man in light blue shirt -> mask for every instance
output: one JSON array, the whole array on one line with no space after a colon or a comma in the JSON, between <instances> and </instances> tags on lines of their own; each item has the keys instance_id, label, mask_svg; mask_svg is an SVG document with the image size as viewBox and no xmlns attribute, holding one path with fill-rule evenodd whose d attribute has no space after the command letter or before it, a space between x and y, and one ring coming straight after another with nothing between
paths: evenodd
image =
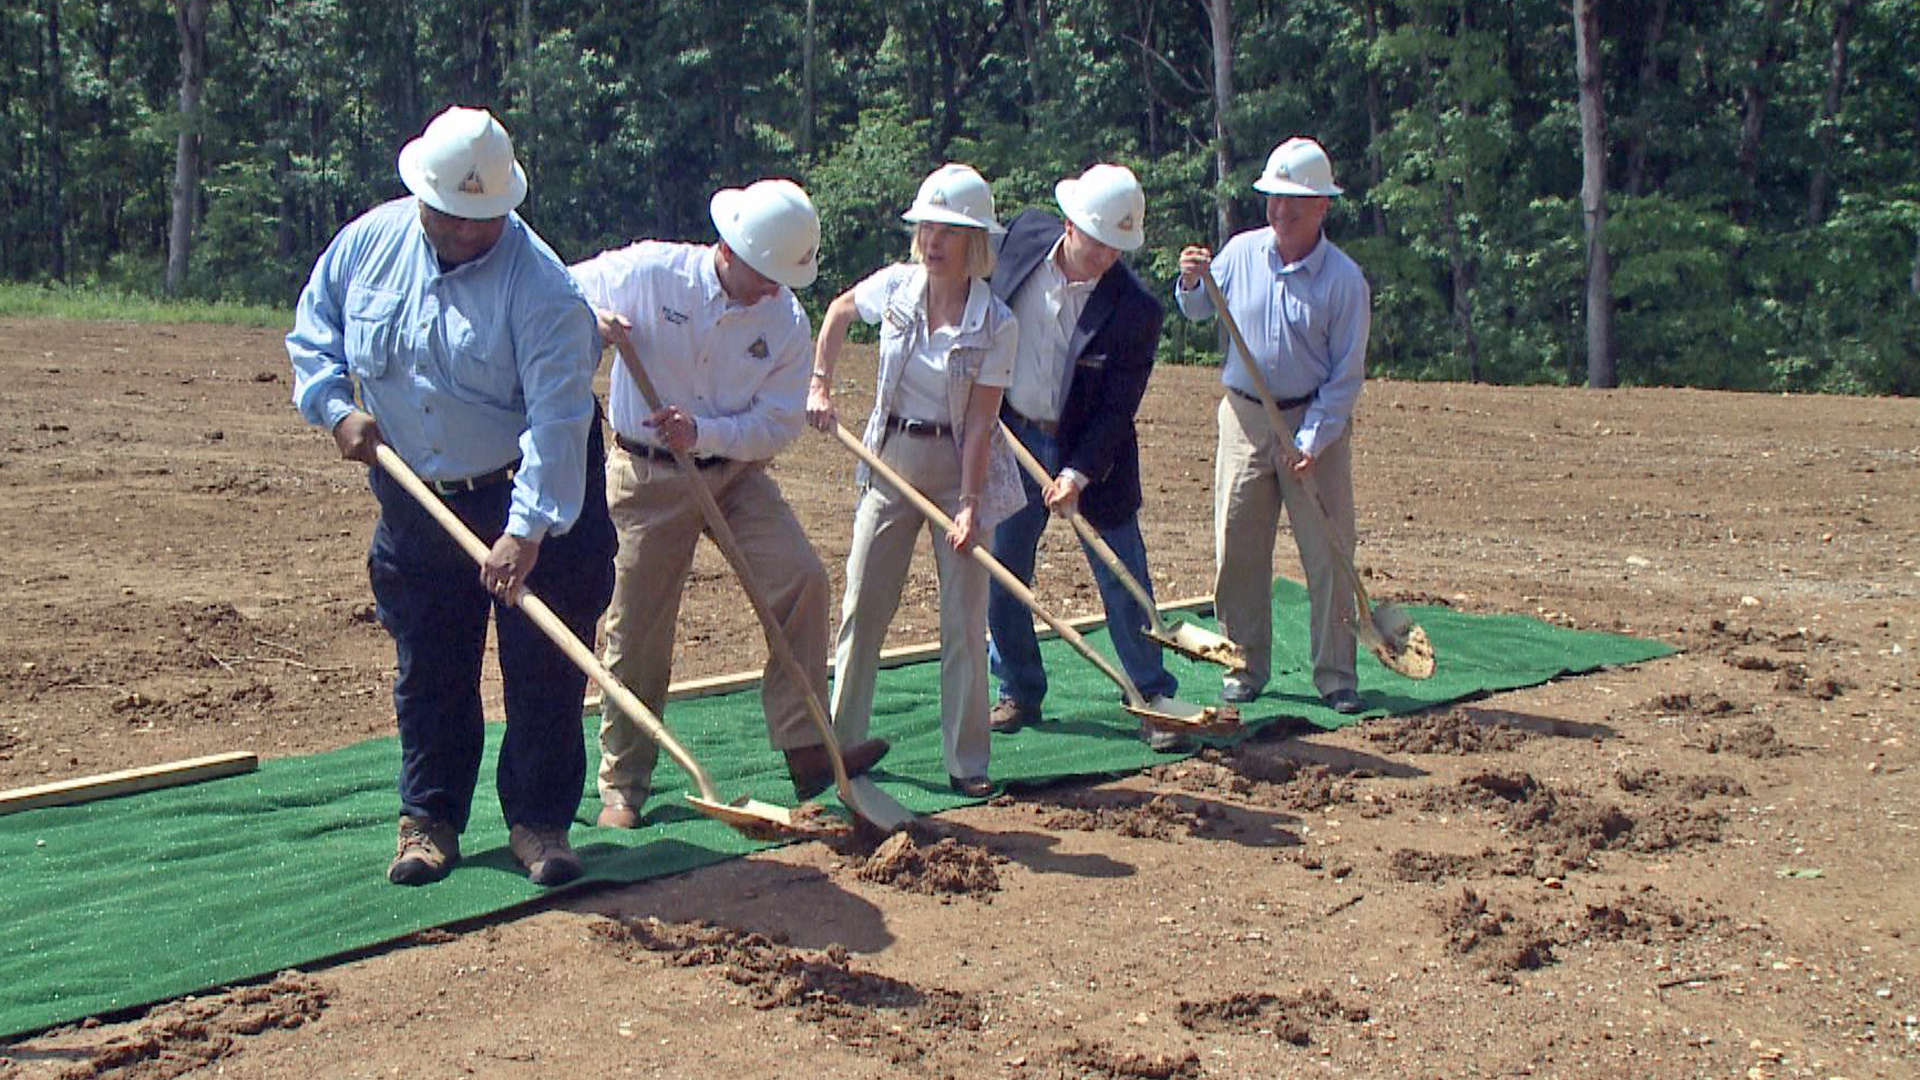
<instances>
[{"instance_id":1,"label":"man in light blue shirt","mask_svg":"<svg viewBox=\"0 0 1920 1080\"><path fill-rule=\"evenodd\" d=\"M1249 668L1225 681L1223 696L1229 702L1252 701L1270 676L1272 549L1281 508L1287 509L1309 586L1313 682L1328 706L1347 715L1362 710L1355 671L1356 642L1347 616L1356 611L1351 588L1338 569L1336 543L1351 559L1355 533L1351 475L1350 419L1363 382L1370 317L1370 290L1358 265L1323 235L1330 197L1340 194L1324 149L1312 139L1292 138L1275 148L1255 188L1265 194L1268 226L1232 236L1215 259L1205 247L1190 246L1182 251L1176 301L1185 315L1200 320L1216 313L1198 275L1211 272L1254 356L1243 357L1230 345L1222 380L1228 392L1219 404L1215 483L1216 609L1224 633L1245 649ZM1259 399L1257 377L1279 405L1292 433L1273 431Z\"/></svg>"},{"instance_id":2,"label":"man in light blue shirt","mask_svg":"<svg viewBox=\"0 0 1920 1080\"><path fill-rule=\"evenodd\" d=\"M479 571L451 536L382 469L370 469L370 484L381 508L368 560L378 616L395 640L398 662L394 700L401 742L399 845L387 876L397 884L422 885L445 877L459 859L458 836L467 823L484 743L479 681L490 609L495 617L507 717L496 781L513 851L538 885L558 885L582 873L566 835L582 796L586 761L580 722L585 676L515 607L524 588L532 588L575 632L589 642L611 591L614 538L604 499L604 455L592 379L600 354L594 317L557 256L513 211L528 188L506 132L487 111L454 107L442 112L399 156L399 174L414 196L383 204L344 227L321 255L302 294L287 345L294 371L294 402L308 422L331 432L342 457L373 466L376 446L386 442L491 549Z\"/></svg>"}]
</instances>

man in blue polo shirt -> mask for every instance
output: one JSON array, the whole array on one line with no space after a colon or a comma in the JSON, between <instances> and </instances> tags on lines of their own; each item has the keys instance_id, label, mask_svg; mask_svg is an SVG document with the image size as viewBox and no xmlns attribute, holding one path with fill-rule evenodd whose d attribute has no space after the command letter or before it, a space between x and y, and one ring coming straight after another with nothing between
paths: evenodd
<instances>
[{"instance_id":1,"label":"man in blue polo shirt","mask_svg":"<svg viewBox=\"0 0 1920 1080\"><path fill-rule=\"evenodd\" d=\"M1215 310L1198 277L1211 272L1254 356L1241 358L1231 345L1222 380L1227 391L1219 406L1215 477L1216 609L1225 634L1245 649L1248 670L1226 679L1222 697L1229 702L1252 701L1270 676L1272 551L1280 509L1287 508L1309 588L1313 682L1325 702L1340 713L1358 713L1355 637L1345 615L1356 611L1351 588L1337 568L1336 543L1351 557L1355 539L1350 436L1352 412L1362 387L1370 320L1370 289L1358 265L1323 235L1330 197L1340 195L1325 150L1312 139L1295 137L1275 148L1254 187L1266 196L1267 226L1232 236L1215 259L1206 247L1189 246L1181 253L1176 303L1189 318L1210 318ZM1261 378L1294 432L1290 445L1271 427L1251 378ZM1324 516L1307 505L1309 477L1325 510Z\"/></svg>"},{"instance_id":2,"label":"man in blue polo shirt","mask_svg":"<svg viewBox=\"0 0 1920 1080\"><path fill-rule=\"evenodd\" d=\"M467 823L485 741L479 683L490 611L494 616L507 719L496 779L512 850L537 885L558 885L582 873L566 836L582 797L586 763L580 717L586 678L516 606L523 589L532 589L582 638L590 641L611 593L614 536L604 497L604 455L592 379L600 354L594 317L560 260L514 211L528 189L507 133L487 111L454 107L440 114L398 156L399 173L412 195L386 203L343 227L320 257L302 294L287 345L295 374L293 400L307 422L330 431L343 458L374 466L376 446L386 442L492 550L479 571L453 538L389 476L373 467L369 482L381 509L367 560L378 616L395 641L399 667L393 696L401 743L399 841L387 877L396 884L420 885L445 878L459 858L458 836Z\"/></svg>"}]
</instances>

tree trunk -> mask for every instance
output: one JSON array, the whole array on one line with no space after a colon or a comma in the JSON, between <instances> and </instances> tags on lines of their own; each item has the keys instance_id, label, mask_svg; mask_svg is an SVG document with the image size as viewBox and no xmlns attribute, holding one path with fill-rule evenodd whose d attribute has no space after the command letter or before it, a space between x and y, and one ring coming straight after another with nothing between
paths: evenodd
<instances>
[{"instance_id":1,"label":"tree trunk","mask_svg":"<svg viewBox=\"0 0 1920 1080\"><path fill-rule=\"evenodd\" d=\"M1367 155L1371 193L1377 190L1384 177L1384 167L1378 145L1381 135L1381 102L1379 68L1370 58L1367 65L1365 95L1369 137ZM1362 9L1365 37L1370 53L1378 37L1378 18L1374 0L1363 0ZM1384 209L1375 197L1369 197L1369 206L1373 232L1376 237L1385 238L1388 234Z\"/></svg>"},{"instance_id":2,"label":"tree trunk","mask_svg":"<svg viewBox=\"0 0 1920 1080\"><path fill-rule=\"evenodd\" d=\"M1831 176L1827 163L1832 159L1842 92L1847 73L1847 50L1857 11L1858 0L1841 0L1836 10L1830 51L1829 78L1817 131L1820 153L1815 156L1815 165L1810 187L1806 224L1809 229L1816 228L1824 218L1826 198Z\"/></svg>"},{"instance_id":3,"label":"tree trunk","mask_svg":"<svg viewBox=\"0 0 1920 1080\"><path fill-rule=\"evenodd\" d=\"M1611 388L1619 385L1611 344L1611 307L1610 266L1605 245L1606 214L1605 130L1600 49L1599 0L1574 0L1573 6L1583 165L1582 203L1587 235L1587 315L1588 387Z\"/></svg>"},{"instance_id":4,"label":"tree trunk","mask_svg":"<svg viewBox=\"0 0 1920 1080\"><path fill-rule=\"evenodd\" d=\"M799 143L802 158L811 158L813 151L815 108L815 55L816 33L816 0L807 0L805 7L802 58L802 112Z\"/></svg>"},{"instance_id":5,"label":"tree trunk","mask_svg":"<svg viewBox=\"0 0 1920 1080\"><path fill-rule=\"evenodd\" d=\"M1652 102L1659 86L1657 56L1669 7L1669 0L1655 0L1653 9L1646 19L1642 53L1638 76L1638 97L1628 158L1625 188L1629 195L1637 196L1643 193L1648 136L1653 123Z\"/></svg>"},{"instance_id":6,"label":"tree trunk","mask_svg":"<svg viewBox=\"0 0 1920 1080\"><path fill-rule=\"evenodd\" d=\"M47 209L50 251L49 269L53 278L64 282L67 278L66 255L67 240L65 227L67 211L64 199L63 90L64 76L60 37L60 0L45 0L46 38L46 58L44 71L46 114L43 128L47 139L46 174L48 197Z\"/></svg>"},{"instance_id":7,"label":"tree trunk","mask_svg":"<svg viewBox=\"0 0 1920 1080\"><path fill-rule=\"evenodd\" d=\"M210 0L175 0L175 14L180 43L181 77L179 94L180 128L177 139L165 288L168 297L178 297L187 279L201 160L201 100L205 73L206 23Z\"/></svg>"},{"instance_id":8,"label":"tree trunk","mask_svg":"<svg viewBox=\"0 0 1920 1080\"><path fill-rule=\"evenodd\" d=\"M1027 68L1027 76L1025 85L1026 105L1024 121L1030 128L1033 113L1045 99L1045 87L1044 74L1039 60L1036 29L1032 10L1037 4L1032 0L1014 0L1014 10L1020 27Z\"/></svg>"},{"instance_id":9,"label":"tree trunk","mask_svg":"<svg viewBox=\"0 0 1920 1080\"><path fill-rule=\"evenodd\" d=\"M1227 181L1233 164L1227 122L1233 98L1232 64L1233 52L1231 17L1231 0L1204 0L1210 24L1213 66L1214 116L1214 143L1216 174L1216 249L1232 235L1234 228L1233 204Z\"/></svg>"},{"instance_id":10,"label":"tree trunk","mask_svg":"<svg viewBox=\"0 0 1920 1080\"><path fill-rule=\"evenodd\" d=\"M1785 0L1768 0L1760 29L1761 40L1751 65L1752 69L1744 94L1743 122L1740 142L1736 155L1736 167L1741 177L1741 183L1733 204L1733 215L1736 222L1744 224L1750 219L1756 187L1757 162L1767 95L1767 73L1775 58L1776 27Z\"/></svg>"}]
</instances>

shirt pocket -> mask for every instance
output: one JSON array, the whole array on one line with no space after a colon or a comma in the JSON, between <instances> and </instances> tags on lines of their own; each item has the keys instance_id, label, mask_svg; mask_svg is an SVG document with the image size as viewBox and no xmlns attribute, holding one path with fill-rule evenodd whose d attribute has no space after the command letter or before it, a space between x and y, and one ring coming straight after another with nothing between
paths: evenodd
<instances>
[{"instance_id":1,"label":"shirt pocket","mask_svg":"<svg viewBox=\"0 0 1920 1080\"><path fill-rule=\"evenodd\" d=\"M511 361L501 363L492 355L487 333L458 311L449 309L445 318L446 372L455 392L467 400L505 407L515 402L519 373Z\"/></svg>"},{"instance_id":2,"label":"shirt pocket","mask_svg":"<svg viewBox=\"0 0 1920 1080\"><path fill-rule=\"evenodd\" d=\"M348 361L355 373L367 378L379 378L386 372L395 349L403 297L400 292L355 285L348 290L345 307L345 350Z\"/></svg>"}]
</instances>

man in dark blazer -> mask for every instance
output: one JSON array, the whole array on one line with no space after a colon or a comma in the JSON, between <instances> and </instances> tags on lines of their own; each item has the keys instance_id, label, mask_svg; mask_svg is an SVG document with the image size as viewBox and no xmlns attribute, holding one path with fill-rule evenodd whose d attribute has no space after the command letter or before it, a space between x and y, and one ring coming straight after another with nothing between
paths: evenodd
<instances>
[{"instance_id":1,"label":"man in dark blazer","mask_svg":"<svg viewBox=\"0 0 1920 1080\"><path fill-rule=\"evenodd\" d=\"M1076 509L1099 532L1138 581L1151 588L1137 515L1142 499L1134 418L1149 379L1163 317L1162 306L1119 258L1142 245L1145 199L1137 179L1126 167L1102 164L1056 185L1056 198L1065 219L1033 209L1014 218L1000 244L991 290L1013 310L1021 327L1014 379L1004 398L1000 416L1054 478L1044 486L1022 474L1028 504L996 527L992 554L1025 582L1032 582L1037 546L1051 513ZM992 665L1001 687L991 726L1003 734L1040 719L1047 684L1028 608L996 583L988 601ZM1137 602L1106 565L1088 550L1088 559L1104 603L1112 641L1127 674L1150 703L1176 694L1177 682L1162 663L1160 646L1143 632L1149 621ZM1155 749L1181 749L1180 737L1141 729Z\"/></svg>"}]
</instances>

